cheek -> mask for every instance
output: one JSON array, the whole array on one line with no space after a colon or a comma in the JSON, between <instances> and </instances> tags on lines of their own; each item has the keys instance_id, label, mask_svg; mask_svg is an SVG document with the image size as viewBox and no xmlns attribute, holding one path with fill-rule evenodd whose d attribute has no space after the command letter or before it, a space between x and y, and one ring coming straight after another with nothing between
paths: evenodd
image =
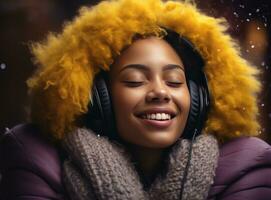
<instances>
[{"instance_id":1,"label":"cheek","mask_svg":"<svg viewBox=\"0 0 271 200\"><path fill-rule=\"evenodd\" d=\"M133 116L133 114L137 106L141 105L141 103L144 98L144 92L139 90L129 88L125 88L120 86L115 86L112 90L112 101L114 110L117 129L119 136L123 139L127 141L132 141L136 140L133 136L136 129L135 122L135 116Z\"/></svg>"},{"instance_id":2,"label":"cheek","mask_svg":"<svg viewBox=\"0 0 271 200\"><path fill-rule=\"evenodd\" d=\"M122 127L128 127L129 125L129 120L134 112L135 108L141 103L144 96L143 91L129 88L126 88L120 85L117 85L112 88L112 101L116 119L117 125L118 128Z\"/></svg>"},{"instance_id":3,"label":"cheek","mask_svg":"<svg viewBox=\"0 0 271 200\"><path fill-rule=\"evenodd\" d=\"M176 126L174 129L175 135L174 133L175 141L179 138L180 138L183 133L185 126L186 126L190 108L190 94L188 88L185 88L180 91L179 91L177 95L174 96L174 101L180 113L180 115L176 118L177 122Z\"/></svg>"},{"instance_id":4,"label":"cheek","mask_svg":"<svg viewBox=\"0 0 271 200\"><path fill-rule=\"evenodd\" d=\"M181 113L182 112L185 118L185 115L187 118L190 108L190 95L189 91L187 87L185 87L180 90L182 91L178 91L174 97L175 102Z\"/></svg>"}]
</instances>

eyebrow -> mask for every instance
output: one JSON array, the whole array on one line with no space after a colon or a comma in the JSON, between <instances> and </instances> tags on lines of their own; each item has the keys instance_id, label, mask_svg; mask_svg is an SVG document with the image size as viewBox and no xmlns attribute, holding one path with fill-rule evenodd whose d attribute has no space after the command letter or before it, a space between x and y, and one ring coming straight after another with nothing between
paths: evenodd
<instances>
[{"instance_id":1,"label":"eyebrow","mask_svg":"<svg viewBox=\"0 0 271 200\"><path fill-rule=\"evenodd\" d=\"M147 65L139 64L127 64L129 65L125 65L120 71L121 72L127 69L138 69L144 71L149 71L149 69ZM183 66L176 64L168 64L164 66L163 67L163 71L171 70L176 69L181 69L183 72L184 70Z\"/></svg>"}]
</instances>

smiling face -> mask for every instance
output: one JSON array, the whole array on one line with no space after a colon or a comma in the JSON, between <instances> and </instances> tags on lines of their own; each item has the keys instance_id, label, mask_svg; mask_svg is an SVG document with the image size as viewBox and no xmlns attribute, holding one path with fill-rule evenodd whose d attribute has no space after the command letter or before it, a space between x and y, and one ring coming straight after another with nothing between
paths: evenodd
<instances>
[{"instance_id":1,"label":"smiling face","mask_svg":"<svg viewBox=\"0 0 271 200\"><path fill-rule=\"evenodd\" d=\"M117 126L118 133L121 138L128 143L144 147L153 148L165 148L175 143L182 133L186 124L190 106L190 96L185 77L184 67L180 58L172 47L165 40L154 37L137 40L118 57L115 62L110 71L110 87Z\"/></svg>"}]
</instances>

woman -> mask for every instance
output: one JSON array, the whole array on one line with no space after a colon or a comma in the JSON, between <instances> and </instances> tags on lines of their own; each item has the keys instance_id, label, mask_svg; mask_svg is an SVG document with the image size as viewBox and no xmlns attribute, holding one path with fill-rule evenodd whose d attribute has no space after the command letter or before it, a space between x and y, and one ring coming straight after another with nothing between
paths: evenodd
<instances>
[{"instance_id":1,"label":"woman","mask_svg":"<svg viewBox=\"0 0 271 200\"><path fill-rule=\"evenodd\" d=\"M268 199L271 194L271 147L259 139L254 138L258 133L259 125L256 119L257 110L255 93L259 92L260 84L256 79L257 71L240 57L235 44L225 32L224 20L206 16L189 3L171 2L162 2L158 0L120 0L103 2L92 8L82 8L79 16L72 22L66 25L60 35L50 35L46 41L33 46L33 52L40 67L36 73L28 82L32 98L31 111L32 124L19 125L6 133L1 143L1 170L2 174L1 199L224 199Z\"/></svg>"}]
</instances>

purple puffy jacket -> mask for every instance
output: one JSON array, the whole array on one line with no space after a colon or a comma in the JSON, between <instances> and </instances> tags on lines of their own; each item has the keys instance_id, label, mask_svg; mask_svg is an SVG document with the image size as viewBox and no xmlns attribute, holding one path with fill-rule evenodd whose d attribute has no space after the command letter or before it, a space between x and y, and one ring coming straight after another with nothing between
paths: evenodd
<instances>
[{"instance_id":1,"label":"purple puffy jacket","mask_svg":"<svg viewBox=\"0 0 271 200\"><path fill-rule=\"evenodd\" d=\"M0 167L2 176L0 190L0 200L29 200L68 199L61 181L61 161L58 150L39 136L39 130L36 126L29 124L23 124L16 127L7 132L1 140L0 151ZM214 182L210 190L208 199L235 200L271 200L271 147L263 141L253 137L251 138L239 138L225 144L220 148L220 156L218 161L218 165Z\"/></svg>"}]
</instances>

